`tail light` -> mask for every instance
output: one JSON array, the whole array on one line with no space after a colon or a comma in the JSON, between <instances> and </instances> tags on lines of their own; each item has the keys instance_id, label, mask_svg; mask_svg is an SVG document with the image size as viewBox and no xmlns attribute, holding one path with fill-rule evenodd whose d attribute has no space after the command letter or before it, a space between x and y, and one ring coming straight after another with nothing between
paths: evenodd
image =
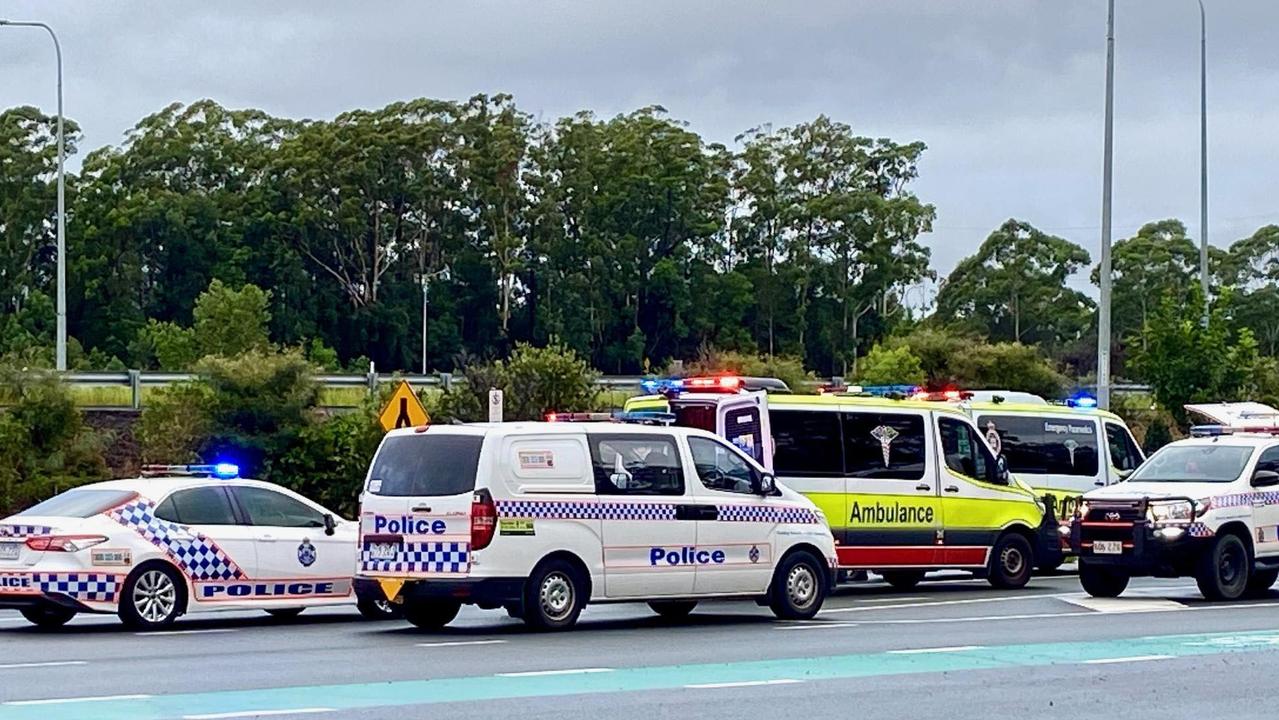
<instances>
[{"instance_id":1,"label":"tail light","mask_svg":"<svg viewBox=\"0 0 1279 720\"><path fill-rule=\"evenodd\" d=\"M487 489L481 489L474 494L470 513L471 521L471 550L478 550L486 548L491 542L495 533L497 525L497 510L491 495Z\"/></svg>"},{"instance_id":2,"label":"tail light","mask_svg":"<svg viewBox=\"0 0 1279 720\"><path fill-rule=\"evenodd\" d=\"M105 536L91 535L59 535L55 536L43 535L26 538L25 544L33 551L68 552L74 553L105 542L109 539Z\"/></svg>"}]
</instances>

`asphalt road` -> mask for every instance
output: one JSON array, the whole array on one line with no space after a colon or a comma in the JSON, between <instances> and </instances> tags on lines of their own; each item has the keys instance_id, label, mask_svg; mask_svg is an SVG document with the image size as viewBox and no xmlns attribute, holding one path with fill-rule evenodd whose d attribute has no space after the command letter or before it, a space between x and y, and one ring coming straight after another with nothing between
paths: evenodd
<instances>
[{"instance_id":1,"label":"asphalt road","mask_svg":"<svg viewBox=\"0 0 1279 720\"><path fill-rule=\"evenodd\" d=\"M979 581L952 579L928 582L905 594L874 582L845 585L814 622L782 622L750 603L705 603L688 621L663 622L641 604L589 607L576 630L554 634L531 633L503 613L468 609L444 632L422 632L402 623L364 623L353 610L310 611L294 621L280 622L259 613L234 613L180 621L170 632L135 634L107 617L81 617L57 632L36 631L14 613L0 612L0 719L81 720L100 718L383 718L606 717L613 720L703 717L744 718L848 715L879 718L1067 717L1083 713L1158 718L1261 717L1279 702L1279 590L1264 599L1230 604L1205 603L1190 581L1136 581L1122 599L1101 602L1084 597L1074 576L1038 578L1022 592L999 592Z\"/></svg>"}]
</instances>

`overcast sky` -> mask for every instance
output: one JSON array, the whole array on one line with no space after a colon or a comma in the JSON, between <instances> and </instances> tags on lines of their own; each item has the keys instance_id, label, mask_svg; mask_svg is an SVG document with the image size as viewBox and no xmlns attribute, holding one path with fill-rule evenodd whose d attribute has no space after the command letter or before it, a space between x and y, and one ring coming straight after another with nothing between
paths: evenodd
<instances>
[{"instance_id":1,"label":"overcast sky","mask_svg":"<svg viewBox=\"0 0 1279 720\"><path fill-rule=\"evenodd\" d=\"M936 229L928 238L935 269L944 275L1006 217L1018 217L1082 245L1099 258L1106 0L841 0L793 2L654 0L363 2L69 2L65 0L0 1L0 17L46 20L60 33L65 55L66 113L81 123L88 148L115 143L139 119L171 102L204 98L290 117L328 118L344 110L422 96L459 99L477 92L511 92L521 108L549 120L586 108L604 117L659 103L709 140L731 143L738 132L765 122L779 127L827 114L865 134L928 143L916 192L938 208ZM1177 216L1198 236L1199 184L1198 8L1194 0L1118 0L1116 65L1115 238L1127 237L1144 221ZM1227 245L1279 217L1279 3L1275 0L1205 0L1209 14L1210 240ZM0 27L0 107L32 103L52 113L55 103L52 48L47 38L33 30Z\"/></svg>"}]
</instances>

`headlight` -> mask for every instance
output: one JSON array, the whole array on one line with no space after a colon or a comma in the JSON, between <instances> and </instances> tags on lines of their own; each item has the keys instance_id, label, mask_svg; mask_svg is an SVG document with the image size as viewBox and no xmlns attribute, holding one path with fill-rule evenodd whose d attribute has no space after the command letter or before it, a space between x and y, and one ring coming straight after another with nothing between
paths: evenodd
<instances>
[{"instance_id":1,"label":"headlight","mask_svg":"<svg viewBox=\"0 0 1279 720\"><path fill-rule=\"evenodd\" d=\"M1178 521L1190 521L1195 511L1194 506L1189 502L1181 501L1179 502L1158 503L1150 505L1150 511L1152 518L1155 522Z\"/></svg>"}]
</instances>

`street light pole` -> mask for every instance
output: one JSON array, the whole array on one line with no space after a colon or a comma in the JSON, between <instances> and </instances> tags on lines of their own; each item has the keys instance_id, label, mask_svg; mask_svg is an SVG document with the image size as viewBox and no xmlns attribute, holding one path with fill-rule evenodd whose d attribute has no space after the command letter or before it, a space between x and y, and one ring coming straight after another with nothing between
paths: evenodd
<instances>
[{"instance_id":1,"label":"street light pole","mask_svg":"<svg viewBox=\"0 0 1279 720\"><path fill-rule=\"evenodd\" d=\"M1112 283L1111 240L1111 217L1113 146L1113 93L1114 71L1114 0L1109 0L1108 5L1105 115L1101 244L1099 326L1097 373L1097 400L1100 408L1107 409L1110 404L1111 287Z\"/></svg>"},{"instance_id":2,"label":"street light pole","mask_svg":"<svg viewBox=\"0 0 1279 720\"><path fill-rule=\"evenodd\" d=\"M56 369L61 372L67 369L66 347L67 343L66 300L65 193L64 169L65 155L63 120L63 84L62 55L59 41L53 29L45 23L37 22L0 20L0 26L29 27L41 28L47 31L53 41L57 64L57 147L58 157L57 202L56 339Z\"/></svg>"},{"instance_id":3,"label":"street light pole","mask_svg":"<svg viewBox=\"0 0 1279 720\"><path fill-rule=\"evenodd\" d=\"M1206 16L1203 0L1198 0L1201 13L1201 179L1200 274L1201 285L1204 296L1204 308L1203 323L1206 328L1210 319L1209 284L1208 234L1208 168L1206 92Z\"/></svg>"}]
</instances>

